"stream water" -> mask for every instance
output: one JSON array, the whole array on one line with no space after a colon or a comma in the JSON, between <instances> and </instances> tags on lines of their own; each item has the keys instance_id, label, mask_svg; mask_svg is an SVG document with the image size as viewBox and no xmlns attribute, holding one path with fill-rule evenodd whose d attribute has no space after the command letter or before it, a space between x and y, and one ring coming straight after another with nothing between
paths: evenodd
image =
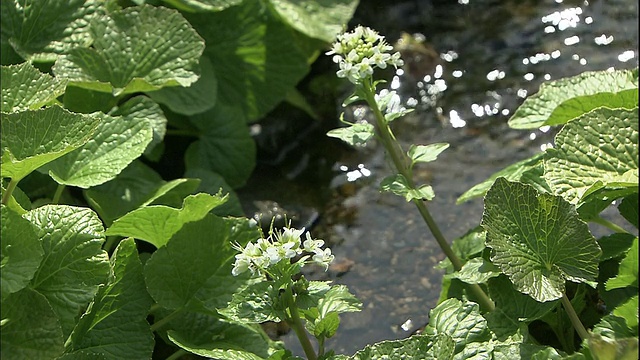
<instances>
[{"instance_id":1,"label":"stream water","mask_svg":"<svg viewBox=\"0 0 640 360\"><path fill-rule=\"evenodd\" d=\"M416 107L416 112L394 124L394 130L402 145L447 142L451 145L436 161L418 169L417 181L433 185L437 197L427 205L449 242L479 224L482 214L482 199L455 205L458 196L496 171L516 161L526 158L552 144L554 130L516 131L508 128L506 121L526 96L535 92L543 80L553 80L591 70L632 68L638 66L638 2L634 0L580 1L460 0L402 1L362 0L351 25L362 24L376 29L401 50L407 66L389 77L389 86L398 91L405 106ZM307 274L311 279L329 279L346 286L364 303L362 312L342 315L339 333L326 344L338 353L351 354L372 342L406 337L428 321L428 313L439 297L442 272L434 267L444 257L415 208L399 197L378 191L378 182L391 173L381 147L374 143L359 149L350 149L324 135L325 123L301 129L298 123L279 131L291 140L288 148L280 146L278 157L262 150L262 161L248 185L239 194L249 211L276 202L285 209L294 209L301 224L313 225L312 234L332 245L336 263L326 275L320 271ZM356 105L347 109L346 117L367 118L367 108ZM300 356L302 355L292 332L282 338Z\"/></svg>"}]
</instances>

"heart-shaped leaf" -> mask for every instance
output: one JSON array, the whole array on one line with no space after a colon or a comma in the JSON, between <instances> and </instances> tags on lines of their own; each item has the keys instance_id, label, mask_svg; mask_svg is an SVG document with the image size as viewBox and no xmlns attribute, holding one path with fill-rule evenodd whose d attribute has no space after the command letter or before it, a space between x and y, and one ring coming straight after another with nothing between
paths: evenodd
<instances>
[{"instance_id":1,"label":"heart-shaped leaf","mask_svg":"<svg viewBox=\"0 0 640 360\"><path fill-rule=\"evenodd\" d=\"M66 83L65 79L60 80L49 75L42 73L30 63L23 63L18 65L4 66L1 67L1 82L2 100L1 111L7 113L20 111L28 109L35 110L51 102L61 95L65 92Z\"/></svg>"}]
</instances>

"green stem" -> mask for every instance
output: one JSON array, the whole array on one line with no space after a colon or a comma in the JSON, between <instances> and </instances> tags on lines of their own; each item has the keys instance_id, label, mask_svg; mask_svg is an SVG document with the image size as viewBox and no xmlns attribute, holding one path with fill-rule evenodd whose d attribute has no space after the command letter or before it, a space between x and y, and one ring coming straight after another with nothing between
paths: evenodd
<instances>
[{"instance_id":1,"label":"green stem","mask_svg":"<svg viewBox=\"0 0 640 360\"><path fill-rule=\"evenodd\" d=\"M58 184L56 191L54 194L52 201L52 205L53 203L55 205L59 203L60 199L64 189L65 189L65 185L61 184Z\"/></svg>"},{"instance_id":2,"label":"green stem","mask_svg":"<svg viewBox=\"0 0 640 360\"><path fill-rule=\"evenodd\" d=\"M617 233L629 233L629 232L618 225L612 222L600 217L596 217L592 219L591 218L591 222L604 226L612 230Z\"/></svg>"},{"instance_id":3,"label":"green stem","mask_svg":"<svg viewBox=\"0 0 640 360\"><path fill-rule=\"evenodd\" d=\"M180 349L178 350L168 357L167 356L166 360L176 360L183 356L184 355L188 353L184 349Z\"/></svg>"},{"instance_id":4,"label":"green stem","mask_svg":"<svg viewBox=\"0 0 640 360\"><path fill-rule=\"evenodd\" d=\"M8 184L4 194L2 197L2 201L1 203L6 206L8 202L12 194L12 193L17 186L18 181L12 178Z\"/></svg>"},{"instance_id":5,"label":"green stem","mask_svg":"<svg viewBox=\"0 0 640 360\"><path fill-rule=\"evenodd\" d=\"M362 86L366 101L374 112L376 123L376 128L378 136L397 170L407 181L411 188L416 188L410 168L410 160L397 143L384 117L375 100L375 89L370 80ZM425 201L418 199L414 199L413 202L442 250L450 261L457 272L462 268L463 264L456 254L455 254L428 210ZM495 307L495 305L479 285L473 284L468 287L474 294L482 307L488 311L492 311Z\"/></svg>"},{"instance_id":6,"label":"green stem","mask_svg":"<svg viewBox=\"0 0 640 360\"><path fill-rule=\"evenodd\" d=\"M294 331L306 355L308 360L316 360L317 358L316 354L304 328L296 305L293 296L292 290L290 286L288 286L285 291L286 301L291 317L292 318L286 319L287 322Z\"/></svg>"},{"instance_id":7,"label":"green stem","mask_svg":"<svg viewBox=\"0 0 640 360\"><path fill-rule=\"evenodd\" d=\"M584 326L580 320L577 314L570 301L563 291L561 301L563 306L573 326L582 340L588 339L590 335L589 334Z\"/></svg>"},{"instance_id":8,"label":"green stem","mask_svg":"<svg viewBox=\"0 0 640 360\"><path fill-rule=\"evenodd\" d=\"M151 325L150 328L152 332L154 332L158 330L175 318L176 316L182 312L182 309L178 309Z\"/></svg>"},{"instance_id":9,"label":"green stem","mask_svg":"<svg viewBox=\"0 0 640 360\"><path fill-rule=\"evenodd\" d=\"M107 253L111 253L117 244L117 242L119 238L118 236L107 236L107 238L103 248Z\"/></svg>"}]
</instances>

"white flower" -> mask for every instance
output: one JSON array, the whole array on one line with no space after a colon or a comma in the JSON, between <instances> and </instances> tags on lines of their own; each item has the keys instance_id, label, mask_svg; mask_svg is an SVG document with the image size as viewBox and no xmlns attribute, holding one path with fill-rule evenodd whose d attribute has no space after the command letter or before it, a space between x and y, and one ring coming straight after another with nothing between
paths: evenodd
<instances>
[{"instance_id":1,"label":"white flower","mask_svg":"<svg viewBox=\"0 0 640 360\"><path fill-rule=\"evenodd\" d=\"M308 252L312 253L319 249L324 245L324 241L319 239L312 239L309 233L307 231L306 235L306 239L303 243L303 249Z\"/></svg>"},{"instance_id":2,"label":"white flower","mask_svg":"<svg viewBox=\"0 0 640 360\"><path fill-rule=\"evenodd\" d=\"M335 256L331 254L331 252L330 248L325 248L324 250L320 249L316 249L315 253L312 258L313 261L320 265L322 265L325 267L325 271L329 269L328 268L329 264L333 261L334 257Z\"/></svg>"}]
</instances>

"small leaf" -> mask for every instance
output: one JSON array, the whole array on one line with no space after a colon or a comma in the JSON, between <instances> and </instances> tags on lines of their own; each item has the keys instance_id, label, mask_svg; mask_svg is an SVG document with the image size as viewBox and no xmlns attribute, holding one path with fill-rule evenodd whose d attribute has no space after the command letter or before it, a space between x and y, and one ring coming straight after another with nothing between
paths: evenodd
<instances>
[{"instance_id":1,"label":"small leaf","mask_svg":"<svg viewBox=\"0 0 640 360\"><path fill-rule=\"evenodd\" d=\"M574 204L578 203L590 191L594 191L589 189L600 180L604 187L608 185L637 188L638 182L638 109L632 110L599 108L569 123L555 137L556 147L547 150L544 161L545 169L545 179L555 194L561 195L568 201Z\"/></svg>"},{"instance_id":2,"label":"small leaf","mask_svg":"<svg viewBox=\"0 0 640 360\"><path fill-rule=\"evenodd\" d=\"M199 168L213 171L223 176L226 182L235 189L244 185L251 174L255 165L256 151L255 142L251 137L245 121L238 109L217 106L210 111L191 117L191 121L200 129L200 136L199 140L191 144L185 153L185 161L187 169Z\"/></svg>"},{"instance_id":3,"label":"small leaf","mask_svg":"<svg viewBox=\"0 0 640 360\"><path fill-rule=\"evenodd\" d=\"M321 317L317 323L315 323L314 329L313 333L316 338L329 338L335 335L340 323L340 319L337 312L328 312L325 316Z\"/></svg>"},{"instance_id":4,"label":"small leaf","mask_svg":"<svg viewBox=\"0 0 640 360\"><path fill-rule=\"evenodd\" d=\"M480 284L484 283L489 279L497 276L501 274L500 269L489 262L479 257L471 259L463 265L460 271L457 271L446 276L458 279L469 284Z\"/></svg>"},{"instance_id":5,"label":"small leaf","mask_svg":"<svg viewBox=\"0 0 640 360\"><path fill-rule=\"evenodd\" d=\"M333 42L337 34L343 31L344 26L349 22L358 4L358 0L325 0L321 1L313 0L294 1L290 0L270 0L271 4L287 23L300 32L310 37L320 39L328 43Z\"/></svg>"},{"instance_id":6,"label":"small leaf","mask_svg":"<svg viewBox=\"0 0 640 360\"><path fill-rule=\"evenodd\" d=\"M7 358L14 359L55 359L64 352L64 339L60 321L45 297L41 294L29 288L26 288L16 293L12 294L7 298L2 300L1 316L3 320L2 329L0 333L1 341L0 355L3 359Z\"/></svg>"},{"instance_id":7,"label":"small leaf","mask_svg":"<svg viewBox=\"0 0 640 360\"><path fill-rule=\"evenodd\" d=\"M218 310L220 314L231 320L242 323L262 323L268 321L283 321L274 308L271 300L271 296L277 296L277 292L273 289L273 284L265 281L252 281L249 285L235 292L226 307Z\"/></svg>"},{"instance_id":8,"label":"small leaf","mask_svg":"<svg viewBox=\"0 0 640 360\"><path fill-rule=\"evenodd\" d=\"M492 248L491 261L507 275L518 290L541 302L551 301L560 298L565 288L565 281L582 282L595 281L598 273L598 265L601 251L589 230L587 224L580 220L573 206L560 197L547 194L539 194L530 186L498 178L485 197L485 207L482 224L487 232L486 246Z\"/></svg>"},{"instance_id":9,"label":"small leaf","mask_svg":"<svg viewBox=\"0 0 640 360\"><path fill-rule=\"evenodd\" d=\"M222 176L209 170L196 168L186 170L184 177L201 179L200 185L198 187L195 192L205 192L212 195L220 193L228 199L224 203L214 208L213 213L219 216L245 216L245 214L240 203L238 196L231 187L226 182Z\"/></svg>"},{"instance_id":10,"label":"small leaf","mask_svg":"<svg viewBox=\"0 0 640 360\"><path fill-rule=\"evenodd\" d=\"M105 115L101 115L102 120L92 139L78 149L42 167L38 170L49 174L56 182L63 185L80 187L84 189L102 184L114 178L134 160L142 154L154 136L150 124L146 119L137 117L136 114L128 114L121 117L116 117ZM133 99L128 102L137 101Z\"/></svg>"},{"instance_id":11,"label":"small leaf","mask_svg":"<svg viewBox=\"0 0 640 360\"><path fill-rule=\"evenodd\" d=\"M352 146L360 146L365 145L367 141L373 137L375 133L374 130L374 126L366 122L358 122L360 123L355 123L348 126L331 130L327 132L327 136L337 138L347 143Z\"/></svg>"},{"instance_id":12,"label":"small leaf","mask_svg":"<svg viewBox=\"0 0 640 360\"><path fill-rule=\"evenodd\" d=\"M44 253L43 261L31 282L31 287L46 297L60 320L65 338L71 333L77 316L87 305L98 290L98 286L105 283L109 270L108 255L101 247L105 239L102 223L96 214L91 209L59 205L47 205L30 211L25 217L35 225L38 235L41 240Z\"/></svg>"},{"instance_id":13,"label":"small leaf","mask_svg":"<svg viewBox=\"0 0 640 360\"><path fill-rule=\"evenodd\" d=\"M362 304L354 295L350 293L347 287L343 285L332 285L328 291L318 300L317 307L321 318L327 316L327 314L335 312L337 314L348 312L356 312L361 311Z\"/></svg>"},{"instance_id":14,"label":"small leaf","mask_svg":"<svg viewBox=\"0 0 640 360\"><path fill-rule=\"evenodd\" d=\"M154 300L167 309L186 309L202 312L206 311L215 312L217 308L222 308L230 301L234 292L246 284L246 279L232 276L231 272L234 255L238 252L230 246L240 236L232 231L234 224L210 214L199 221L187 223L171 238L167 245L156 250L146 263L144 273L148 290ZM254 239L260 236L258 230L254 228Z\"/></svg>"},{"instance_id":15,"label":"small leaf","mask_svg":"<svg viewBox=\"0 0 640 360\"><path fill-rule=\"evenodd\" d=\"M459 204L478 197L484 196L489 189L493 184L497 178L502 177L510 181L520 181L526 183L522 178L526 172L541 166L544 153L537 153L537 154L529 158L517 162L493 174L486 180L474 186L461 195L455 203Z\"/></svg>"},{"instance_id":16,"label":"small leaf","mask_svg":"<svg viewBox=\"0 0 640 360\"><path fill-rule=\"evenodd\" d=\"M57 106L36 110L29 110L19 113L1 114L2 177L7 177L18 181L41 166L62 156L72 151L86 143L99 125L100 117L71 113Z\"/></svg>"},{"instance_id":17,"label":"small leaf","mask_svg":"<svg viewBox=\"0 0 640 360\"><path fill-rule=\"evenodd\" d=\"M624 319L628 327L632 329L636 337L638 336L638 324L639 320L638 315L638 304L639 298L637 294L632 297L620 305L619 305L613 310L612 314L620 317Z\"/></svg>"},{"instance_id":18,"label":"small leaf","mask_svg":"<svg viewBox=\"0 0 640 360\"><path fill-rule=\"evenodd\" d=\"M411 159L413 164L420 162L431 162L436 160L438 155L449 147L449 143L433 143L435 144L423 145L411 145L411 146L407 154Z\"/></svg>"},{"instance_id":19,"label":"small leaf","mask_svg":"<svg viewBox=\"0 0 640 360\"><path fill-rule=\"evenodd\" d=\"M197 80L198 61L204 49L204 42L186 20L177 11L162 7L144 6L132 7L112 12L98 21L91 22L90 31L93 42L91 48L76 48L68 51L67 55L59 57L52 69L57 77L68 78L72 84L94 90L112 92L115 96L144 91L152 91L167 86L189 86Z\"/></svg>"},{"instance_id":20,"label":"small leaf","mask_svg":"<svg viewBox=\"0 0 640 360\"><path fill-rule=\"evenodd\" d=\"M639 207L638 203L639 199L637 195L630 195L625 197L622 201L618 207L619 212L623 217L637 228L638 228L639 215L638 210L639 212Z\"/></svg>"},{"instance_id":21,"label":"small leaf","mask_svg":"<svg viewBox=\"0 0 640 360\"><path fill-rule=\"evenodd\" d=\"M217 79L210 61L207 57L203 56L200 59L201 71L200 78L189 87L167 87L151 92L147 93L153 100L168 107L173 112L190 116L204 112L213 108L216 102L218 88Z\"/></svg>"},{"instance_id":22,"label":"small leaf","mask_svg":"<svg viewBox=\"0 0 640 360\"><path fill-rule=\"evenodd\" d=\"M388 191L405 198L407 202L415 199L424 200L432 200L435 196L432 187L428 185L423 185L416 189L410 187L405 177L400 174L387 177L383 179L380 186L382 191Z\"/></svg>"},{"instance_id":23,"label":"small leaf","mask_svg":"<svg viewBox=\"0 0 640 360\"><path fill-rule=\"evenodd\" d=\"M440 335L447 335L451 337L455 345L455 354L459 353L463 350L465 346L473 342L482 342L490 339L490 335L487 326L486 320L480 315L478 304L471 302L463 302L457 299L453 298L444 301L435 308L430 311L430 320L424 331L424 334L433 336Z\"/></svg>"},{"instance_id":24,"label":"small leaf","mask_svg":"<svg viewBox=\"0 0 640 360\"><path fill-rule=\"evenodd\" d=\"M1 71L2 106L0 111L8 113L20 111L28 109L35 110L51 102L61 95L65 92L66 80L60 80L49 75L42 73L30 63L21 63L23 64L8 66L2 66Z\"/></svg>"},{"instance_id":25,"label":"small leaf","mask_svg":"<svg viewBox=\"0 0 640 360\"><path fill-rule=\"evenodd\" d=\"M3 0L1 4L2 42L8 41L23 58L36 62L54 62L58 55L66 52L75 47L86 47L90 45L91 39L88 30L89 22L104 14L103 2L91 0L73 0L60 2L54 1L38 1L28 4L18 0Z\"/></svg>"},{"instance_id":26,"label":"small leaf","mask_svg":"<svg viewBox=\"0 0 640 360\"><path fill-rule=\"evenodd\" d=\"M101 287L87 311L79 320L71 336L71 350L66 352L75 353L82 352L84 356L91 354L102 355L107 359L138 359L151 358L154 345L153 335L146 318L153 299L147 293L142 272L142 264L138 256L135 242L131 238L120 242L111 258L112 273L107 284Z\"/></svg>"},{"instance_id":27,"label":"small leaf","mask_svg":"<svg viewBox=\"0 0 640 360\"><path fill-rule=\"evenodd\" d=\"M1 295L2 301L11 294L16 292L26 287L36 272L43 258L44 253L39 239L36 234L32 224L2 204L1 209L0 257L2 260L0 265L1 285Z\"/></svg>"},{"instance_id":28,"label":"small leaf","mask_svg":"<svg viewBox=\"0 0 640 360\"><path fill-rule=\"evenodd\" d=\"M226 198L219 196L212 196L208 194L201 193L196 195L191 195L184 199L184 203L182 209L176 209L165 206L149 206L137 209L116 220L105 233L108 236L117 235L125 237L131 237L149 242L158 248L164 246L175 233L187 222L197 221L201 219L214 208L225 202Z\"/></svg>"},{"instance_id":29,"label":"small leaf","mask_svg":"<svg viewBox=\"0 0 640 360\"><path fill-rule=\"evenodd\" d=\"M637 106L638 69L630 70L590 72L585 72L574 77L562 79L542 84L538 93L528 98L524 102L516 111L509 121L509 126L518 129L538 128L544 125L550 125L563 124L575 118L600 106L619 107L623 104L628 104L629 108Z\"/></svg>"},{"instance_id":30,"label":"small leaf","mask_svg":"<svg viewBox=\"0 0 640 360\"><path fill-rule=\"evenodd\" d=\"M623 288L628 286L632 286L638 289L638 237L636 237L633 242L631 247L621 262L619 268L617 276L608 280L605 287L607 291L619 288Z\"/></svg>"}]
</instances>

